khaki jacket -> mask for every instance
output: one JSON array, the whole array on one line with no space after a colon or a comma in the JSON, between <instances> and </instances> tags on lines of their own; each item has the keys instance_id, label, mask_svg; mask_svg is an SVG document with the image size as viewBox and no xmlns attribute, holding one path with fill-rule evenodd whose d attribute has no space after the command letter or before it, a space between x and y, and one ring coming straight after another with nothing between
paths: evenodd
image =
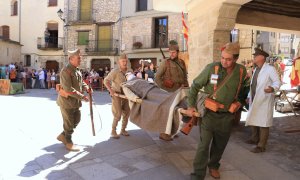
<instances>
[{"instance_id":1,"label":"khaki jacket","mask_svg":"<svg viewBox=\"0 0 300 180\"><path fill-rule=\"evenodd\" d=\"M165 59L160 65L156 74L155 78L155 82L158 86L159 87L169 92L173 92L183 86L188 86L187 73L186 67L184 61L180 59L175 59L173 60L169 59ZM172 88L168 88L163 85L163 83L166 78L170 78L174 83L174 85ZM169 65L167 61L171 62L170 63L170 72L169 69Z\"/></svg>"},{"instance_id":2,"label":"khaki jacket","mask_svg":"<svg viewBox=\"0 0 300 180\"><path fill-rule=\"evenodd\" d=\"M107 81L111 83L111 88L117 93L122 93L122 89L121 84L124 82L126 82L126 79L125 74L128 72L132 72L132 70L131 69L127 69L127 71L125 73L120 70L120 68L115 68L117 69L114 69L105 77L104 82L106 83Z\"/></svg>"},{"instance_id":3,"label":"khaki jacket","mask_svg":"<svg viewBox=\"0 0 300 180\"><path fill-rule=\"evenodd\" d=\"M68 93L68 97L64 97L58 94L57 103L60 107L68 109L73 108L78 108L82 106L81 101L84 97L83 90L87 90L88 89L88 85L84 82L83 83L82 75L79 69L70 64L69 64L61 70L60 75L60 81L62 89Z\"/></svg>"}]
</instances>

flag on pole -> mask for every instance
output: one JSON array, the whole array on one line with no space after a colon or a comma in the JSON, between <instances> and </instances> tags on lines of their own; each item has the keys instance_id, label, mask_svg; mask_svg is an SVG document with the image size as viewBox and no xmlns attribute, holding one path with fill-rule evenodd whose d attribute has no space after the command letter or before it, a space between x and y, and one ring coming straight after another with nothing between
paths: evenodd
<instances>
[{"instance_id":1,"label":"flag on pole","mask_svg":"<svg viewBox=\"0 0 300 180\"><path fill-rule=\"evenodd\" d=\"M184 15L183 11L182 14L182 23L183 27L182 32L186 41L186 47L188 44L188 28L185 22Z\"/></svg>"}]
</instances>

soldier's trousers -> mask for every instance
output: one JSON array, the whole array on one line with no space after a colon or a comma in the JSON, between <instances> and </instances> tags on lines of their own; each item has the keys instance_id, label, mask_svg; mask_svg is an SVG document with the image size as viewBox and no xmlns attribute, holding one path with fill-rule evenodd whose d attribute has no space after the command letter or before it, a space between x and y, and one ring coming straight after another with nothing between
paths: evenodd
<instances>
[{"instance_id":1,"label":"soldier's trousers","mask_svg":"<svg viewBox=\"0 0 300 180\"><path fill-rule=\"evenodd\" d=\"M117 125L121 118L122 116L122 130L125 130L128 123L128 120L130 113L129 103L127 99L122 98L114 96L112 96L112 112L114 117L112 126L112 130L116 130Z\"/></svg>"},{"instance_id":2,"label":"soldier's trousers","mask_svg":"<svg viewBox=\"0 0 300 180\"><path fill-rule=\"evenodd\" d=\"M202 119L200 130L200 142L199 142L196 154L193 165L194 165L194 172L192 175L192 179L201 180L205 178L207 166L211 169L219 169L220 165L219 161L220 161L223 153L228 142L231 133L232 123L234 119L234 115L230 113L216 113L209 110Z\"/></svg>"},{"instance_id":3,"label":"soldier's trousers","mask_svg":"<svg viewBox=\"0 0 300 180\"><path fill-rule=\"evenodd\" d=\"M251 138L251 140L258 143L257 146L260 147L265 148L266 146L269 135L269 127L265 127L251 126L252 133Z\"/></svg>"},{"instance_id":4,"label":"soldier's trousers","mask_svg":"<svg viewBox=\"0 0 300 180\"><path fill-rule=\"evenodd\" d=\"M63 129L64 129L63 133L65 136L68 143L72 143L72 141L71 137L74 131L74 127L75 129L78 124L79 124L81 117L81 113L79 109L79 108L66 109L61 107L60 108L63 119Z\"/></svg>"}]
</instances>

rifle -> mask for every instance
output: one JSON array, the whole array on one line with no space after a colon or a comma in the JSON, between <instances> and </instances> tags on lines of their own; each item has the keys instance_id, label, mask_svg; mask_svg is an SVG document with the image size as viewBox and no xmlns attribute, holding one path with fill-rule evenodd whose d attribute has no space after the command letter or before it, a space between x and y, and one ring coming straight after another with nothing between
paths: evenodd
<instances>
[{"instance_id":1,"label":"rifle","mask_svg":"<svg viewBox=\"0 0 300 180\"><path fill-rule=\"evenodd\" d=\"M188 135L193 127L193 126L197 126L197 121L199 116L200 118L200 113L196 112L194 112L191 118L186 124L185 126L180 129L182 130L180 130L183 134ZM182 109L180 109L180 111L182 114L186 114L186 110Z\"/></svg>"},{"instance_id":2,"label":"rifle","mask_svg":"<svg viewBox=\"0 0 300 180\"><path fill-rule=\"evenodd\" d=\"M197 126L197 117L193 116L191 118L186 124L183 128L182 127L180 131L184 134L187 135L188 135L193 127L193 126Z\"/></svg>"},{"instance_id":3,"label":"rifle","mask_svg":"<svg viewBox=\"0 0 300 180\"><path fill-rule=\"evenodd\" d=\"M160 45L160 51L163 57L163 59L166 59L166 56L165 56L163 51L162 50Z\"/></svg>"},{"instance_id":4,"label":"rifle","mask_svg":"<svg viewBox=\"0 0 300 180\"><path fill-rule=\"evenodd\" d=\"M88 95L89 93L89 100L90 112L92 127L92 131L94 137L95 135L95 129L94 124L93 115L92 100L93 102L92 93L92 88L90 82L89 84L89 90Z\"/></svg>"}]
</instances>

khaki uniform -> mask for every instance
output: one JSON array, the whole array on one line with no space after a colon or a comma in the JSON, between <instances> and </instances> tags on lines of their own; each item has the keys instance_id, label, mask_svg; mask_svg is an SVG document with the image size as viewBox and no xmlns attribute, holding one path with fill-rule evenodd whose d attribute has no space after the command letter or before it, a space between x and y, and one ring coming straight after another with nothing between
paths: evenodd
<instances>
[{"instance_id":1,"label":"khaki uniform","mask_svg":"<svg viewBox=\"0 0 300 180\"><path fill-rule=\"evenodd\" d=\"M121 121L120 120L122 116L122 130L125 130L128 122L128 120L130 113L129 103L127 99L122 98L114 96L112 96L112 112L114 117L112 126L112 130L115 131L119 121ZM113 90L115 92L119 94L123 94L122 87L121 89L121 84L126 81L126 77L125 76L126 72L122 72L118 67L117 69L113 69L106 77L104 80L105 84L108 80L108 82L111 82L111 87ZM127 72L132 72L131 70L127 70Z\"/></svg>"},{"instance_id":2,"label":"khaki uniform","mask_svg":"<svg viewBox=\"0 0 300 180\"><path fill-rule=\"evenodd\" d=\"M243 70L242 80L243 79L240 92L239 91L238 101L242 103L244 100L243 96L245 89L247 81L245 77L247 72L244 66L236 64L231 76L221 89L217 92L215 100L220 103L224 105L224 109L221 109L217 112L215 112L208 110L202 119L200 129L200 141L197 149L196 156L194 160L194 174L191 179L203 180L206 174L206 170L207 166L211 169L218 169L220 165L219 161L221 158L229 139L232 125L235 115L227 111L229 110L230 104L234 102L236 93L238 88L240 75L240 69L241 67ZM223 68L220 62L216 62L208 65L194 80L189 92L188 99L188 107L196 107L197 94L204 86L204 90L206 93L213 94L214 90L214 85L210 83L210 79L212 74L214 74L214 67L219 65L218 79L217 83L218 85L223 81L227 74L226 68Z\"/></svg>"},{"instance_id":3,"label":"khaki uniform","mask_svg":"<svg viewBox=\"0 0 300 180\"><path fill-rule=\"evenodd\" d=\"M61 70L60 75L60 82L63 89L68 93L68 97L67 98L60 95L58 95L57 102L57 103L60 107L61 112L63 119L63 127L64 131L61 133L65 136L68 143L72 143L72 141L71 137L74 131L74 128L79 124L81 117L81 113L79 109L82 105L81 100L84 98L83 89L88 89L88 85L82 81L82 75L78 68L77 68L70 64L69 64Z\"/></svg>"},{"instance_id":4,"label":"khaki uniform","mask_svg":"<svg viewBox=\"0 0 300 180\"><path fill-rule=\"evenodd\" d=\"M158 86L159 87L169 92L173 92L183 86L188 86L187 73L186 67L184 61L180 59L177 58L173 60L169 59L164 60L159 67L155 77L155 82ZM171 88L169 88L165 87L163 83L166 78L168 79L168 78L172 80L174 82L174 86ZM168 61L170 62L170 69L169 66L167 60Z\"/></svg>"}]
</instances>

